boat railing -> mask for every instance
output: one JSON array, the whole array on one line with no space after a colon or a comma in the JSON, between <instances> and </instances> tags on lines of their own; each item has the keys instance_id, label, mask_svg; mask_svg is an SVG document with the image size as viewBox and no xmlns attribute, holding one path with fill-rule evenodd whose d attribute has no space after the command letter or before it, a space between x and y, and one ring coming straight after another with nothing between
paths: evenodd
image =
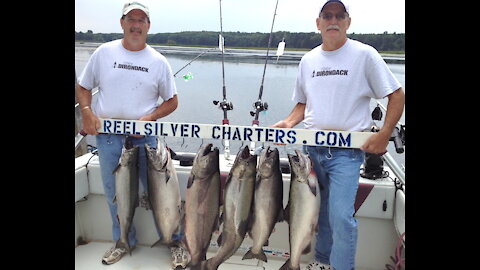
<instances>
[{"instance_id":1,"label":"boat railing","mask_svg":"<svg viewBox=\"0 0 480 270\"><path fill-rule=\"evenodd\" d=\"M405 173L404 169L401 168L398 163L392 156L392 155L388 153L388 152L381 156L384 161L398 178L401 183L401 184L405 186Z\"/></svg>"},{"instance_id":2,"label":"boat railing","mask_svg":"<svg viewBox=\"0 0 480 270\"><path fill-rule=\"evenodd\" d=\"M393 172L398 178L401 183L401 184L405 185L405 167L402 168L398 163L392 156L392 155L387 152L383 156L382 154L382 158L385 162L391 169ZM382 110L386 112L387 110L385 106L377 100L376 102L379 107L381 107ZM404 126L405 124L399 121L398 121L397 125L399 125Z\"/></svg>"}]
</instances>

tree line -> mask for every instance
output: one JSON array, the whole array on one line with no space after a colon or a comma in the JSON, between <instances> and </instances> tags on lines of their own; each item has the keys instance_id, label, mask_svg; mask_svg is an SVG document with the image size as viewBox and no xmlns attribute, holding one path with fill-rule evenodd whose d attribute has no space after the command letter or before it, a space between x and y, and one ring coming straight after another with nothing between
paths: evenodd
<instances>
[{"instance_id":1,"label":"tree line","mask_svg":"<svg viewBox=\"0 0 480 270\"><path fill-rule=\"evenodd\" d=\"M150 44L171 45L205 46L212 47L218 46L219 32L209 31L187 31L183 32L149 34L146 42ZM368 44L372 46L379 51L390 51L405 52L405 33L389 33L385 32L381 34L361 34L351 33L346 35L350 38ZM311 32L295 32L279 31L272 34L272 43L271 47L276 47L280 41L285 40L287 49L312 49L322 43L322 38L319 33ZM228 32L224 32L225 44L226 47L259 48L266 48L268 45L269 33L264 33ZM122 39L123 33L93 33L90 29L85 33L75 31L75 40L79 41L106 42L117 39Z\"/></svg>"}]
</instances>

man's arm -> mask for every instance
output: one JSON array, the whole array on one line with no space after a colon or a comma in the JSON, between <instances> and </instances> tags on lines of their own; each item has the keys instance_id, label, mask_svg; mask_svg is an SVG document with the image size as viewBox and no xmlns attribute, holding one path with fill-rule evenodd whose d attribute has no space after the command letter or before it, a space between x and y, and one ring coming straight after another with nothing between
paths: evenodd
<instances>
[{"instance_id":1,"label":"man's arm","mask_svg":"<svg viewBox=\"0 0 480 270\"><path fill-rule=\"evenodd\" d=\"M92 95L91 91L84 88L77 83L76 88L76 94L80 109L82 117L82 128L87 134L94 135L98 135L97 129L100 128L100 120L94 114L91 108Z\"/></svg>"},{"instance_id":2,"label":"man's arm","mask_svg":"<svg viewBox=\"0 0 480 270\"><path fill-rule=\"evenodd\" d=\"M280 121L269 127L278 128L292 128L302 121L304 118L304 113L306 105L306 104L301 103L297 103L290 114L288 115L286 119Z\"/></svg>"},{"instance_id":3,"label":"man's arm","mask_svg":"<svg viewBox=\"0 0 480 270\"><path fill-rule=\"evenodd\" d=\"M388 96L387 110L383 126L378 133L374 133L364 144L361 149L366 152L376 154L382 154L386 152L387 145L392 133L402 114L404 109L405 99L405 94L402 88L399 88Z\"/></svg>"},{"instance_id":4,"label":"man's arm","mask_svg":"<svg viewBox=\"0 0 480 270\"><path fill-rule=\"evenodd\" d=\"M166 116L173 112L177 108L178 104L178 100L177 95L174 95L173 97L165 101L159 106L157 107L155 111L150 114L144 116L139 119L139 120L144 121L155 121L158 119Z\"/></svg>"}]
</instances>

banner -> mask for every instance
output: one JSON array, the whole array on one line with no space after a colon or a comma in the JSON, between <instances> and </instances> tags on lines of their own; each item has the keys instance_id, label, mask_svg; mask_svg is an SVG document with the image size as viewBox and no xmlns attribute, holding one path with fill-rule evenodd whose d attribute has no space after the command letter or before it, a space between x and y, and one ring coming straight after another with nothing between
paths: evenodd
<instances>
[{"instance_id":1,"label":"banner","mask_svg":"<svg viewBox=\"0 0 480 270\"><path fill-rule=\"evenodd\" d=\"M100 119L101 123L101 127L97 130L100 133L123 134L128 135L162 136L168 137L212 139L254 142L269 142L277 144L290 144L333 147L348 148L360 148L373 132L357 132L322 130L312 130L288 128L278 128L226 125L206 124L148 121L111 119Z\"/></svg>"}]
</instances>

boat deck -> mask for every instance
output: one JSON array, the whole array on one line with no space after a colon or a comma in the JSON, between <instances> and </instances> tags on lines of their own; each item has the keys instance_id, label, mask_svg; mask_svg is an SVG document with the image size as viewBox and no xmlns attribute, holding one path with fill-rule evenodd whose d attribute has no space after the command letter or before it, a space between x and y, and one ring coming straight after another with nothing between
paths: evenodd
<instances>
[{"instance_id":1,"label":"boat deck","mask_svg":"<svg viewBox=\"0 0 480 270\"><path fill-rule=\"evenodd\" d=\"M383 179L371 180L360 177L360 184L359 189L365 194L358 198L358 210L355 215L358 222L358 241L356 259L356 270L384 270L386 264L391 264L391 257L394 253L400 234L405 231L404 219L405 203L404 193L400 190L396 190L393 180L388 177ZM114 244L111 240L111 222L101 180L98 156L87 154L75 159L75 269L104 269L105 265L101 264L101 256ZM158 245L153 248L149 247L159 238L153 222L151 211L139 206L135 212L135 224L139 243L131 256L127 255L118 262L108 267L112 269L160 269L167 270L171 269L171 254L169 249L164 246ZM285 221L277 224L269 240L270 244L265 251L268 259L268 263L256 260L240 260L252 243L251 239L247 237L235 254L219 267L219 270L252 270L256 269L271 270L278 270L285 262L289 252L288 235L288 225ZM178 161L174 159L182 197L185 201L185 191L192 166L181 166ZM313 258L315 237L312 241L312 252L302 255L302 268ZM221 172L226 176L231 166L229 161L221 159ZM216 241L212 241L210 245L211 249L207 254L207 258L213 257L217 249ZM288 174L284 174L284 192L288 195L290 180ZM284 196L283 204L284 208L288 202L288 196ZM218 232L214 232L212 239L218 238ZM392 176L393 173L389 168L385 167ZM87 240L88 244L82 245L83 241Z\"/></svg>"},{"instance_id":2,"label":"boat deck","mask_svg":"<svg viewBox=\"0 0 480 270\"><path fill-rule=\"evenodd\" d=\"M166 270L171 269L171 258L169 249L166 246L158 245L152 248L145 245L138 245L132 252L132 257L128 254L115 264L108 266L109 270L156 269ZM101 257L113 244L113 242L101 242L93 241L85 245L81 245L75 248L75 270L85 270L104 269L106 266L101 263ZM255 259L249 260L242 260L240 256L235 255L219 266L218 270L277 270L283 265L286 260L282 258L277 260L269 259L267 263ZM214 256L215 252L207 252L207 258ZM302 269L306 264L301 264Z\"/></svg>"}]
</instances>

